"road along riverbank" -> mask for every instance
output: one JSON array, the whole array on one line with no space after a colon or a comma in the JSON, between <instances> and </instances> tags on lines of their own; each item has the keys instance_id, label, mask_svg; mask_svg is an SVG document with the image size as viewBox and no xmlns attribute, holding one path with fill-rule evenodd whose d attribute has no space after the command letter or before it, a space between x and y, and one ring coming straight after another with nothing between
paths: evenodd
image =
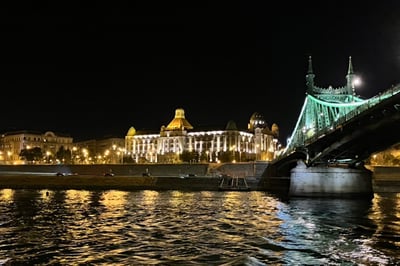
<instances>
[{"instance_id":1,"label":"road along riverbank","mask_svg":"<svg viewBox=\"0 0 400 266\"><path fill-rule=\"evenodd\" d=\"M107 176L85 175L70 175L66 176L44 175L0 175L0 188L19 189L36 189L63 190L68 189L101 190L109 190L113 189L120 190L169 190L192 191L217 191L222 178L209 176L123 176ZM253 178L248 179L249 190L258 190L257 181Z\"/></svg>"},{"instance_id":2,"label":"road along riverbank","mask_svg":"<svg viewBox=\"0 0 400 266\"><path fill-rule=\"evenodd\" d=\"M370 168L370 169L373 173L373 180L372 178L373 186L373 191L376 192L387 192L392 193L392 192L396 193L400 192L400 167L394 166L375 166Z\"/></svg>"}]
</instances>

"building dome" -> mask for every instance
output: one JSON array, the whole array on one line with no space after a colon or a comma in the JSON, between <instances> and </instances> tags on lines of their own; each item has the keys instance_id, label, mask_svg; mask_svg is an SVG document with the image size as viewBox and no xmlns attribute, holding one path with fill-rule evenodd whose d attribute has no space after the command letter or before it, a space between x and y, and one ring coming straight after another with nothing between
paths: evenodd
<instances>
[{"instance_id":1,"label":"building dome","mask_svg":"<svg viewBox=\"0 0 400 266\"><path fill-rule=\"evenodd\" d=\"M279 129L278 125L274 123L274 125L273 123L271 127L271 131L273 135L273 136L278 137L279 137Z\"/></svg>"},{"instance_id":2,"label":"building dome","mask_svg":"<svg viewBox=\"0 0 400 266\"><path fill-rule=\"evenodd\" d=\"M136 131L134 127L130 127L127 133L127 136L132 136L136 135Z\"/></svg>"},{"instance_id":3,"label":"building dome","mask_svg":"<svg viewBox=\"0 0 400 266\"><path fill-rule=\"evenodd\" d=\"M170 122L166 128L166 130L178 130L193 129L193 126L186 120L185 115L184 109L180 108L179 108L175 110L175 115L174 119Z\"/></svg>"},{"instance_id":4,"label":"building dome","mask_svg":"<svg viewBox=\"0 0 400 266\"><path fill-rule=\"evenodd\" d=\"M260 113L256 112L255 113L254 112L250 118L250 120L248 126L248 130L252 132L254 132L254 129L257 128L266 128L267 126L266 122L264 118Z\"/></svg>"}]
</instances>

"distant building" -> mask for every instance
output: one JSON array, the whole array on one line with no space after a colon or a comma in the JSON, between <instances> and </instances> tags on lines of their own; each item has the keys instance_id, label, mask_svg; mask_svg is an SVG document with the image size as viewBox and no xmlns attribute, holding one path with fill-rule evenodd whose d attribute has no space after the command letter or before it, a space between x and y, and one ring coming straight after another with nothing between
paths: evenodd
<instances>
[{"instance_id":1,"label":"distant building","mask_svg":"<svg viewBox=\"0 0 400 266\"><path fill-rule=\"evenodd\" d=\"M40 148L43 156L39 161L32 162L38 164L113 164L118 164L123 163L125 141L124 138L117 138L113 137L96 140L95 139L73 143L73 138L66 134L56 133L49 131L43 133L34 131L24 130L23 131L9 132L2 134L0 140L0 164L26 164L28 162L20 157L21 151L27 149ZM61 149L65 149L65 160L59 160L57 154Z\"/></svg>"},{"instance_id":2,"label":"distant building","mask_svg":"<svg viewBox=\"0 0 400 266\"><path fill-rule=\"evenodd\" d=\"M37 147L40 148L43 154L43 160L47 160L48 162L55 163L54 159L56 154L62 146L66 150L72 149L73 145L73 138L65 134L56 133L49 131L42 133L34 131L24 130L25 131L8 132L1 135L0 144L0 163L7 164L21 164L26 162L21 160L19 155L23 149L29 149Z\"/></svg>"},{"instance_id":3,"label":"distant building","mask_svg":"<svg viewBox=\"0 0 400 266\"><path fill-rule=\"evenodd\" d=\"M73 138L68 135L48 131L44 133L27 130L3 133L0 139L0 164L23 164L28 162L20 159L21 151L39 147L43 155L42 159L32 163L67 164L105 164L140 163L219 162L242 162L258 160L270 161L274 159L280 146L278 142L279 130L275 123L270 129L261 114L255 112L250 118L247 129L238 129L235 121L229 121L224 129L210 130L195 130L191 123L186 119L184 110L180 108L175 110L175 115L167 126L162 126L158 133L138 132L133 126L129 129L125 138L110 137L97 140L93 139L74 143ZM61 148L65 150L65 159L60 160L58 154Z\"/></svg>"},{"instance_id":4,"label":"distant building","mask_svg":"<svg viewBox=\"0 0 400 266\"><path fill-rule=\"evenodd\" d=\"M275 123L269 128L262 115L255 113L251 116L247 130L239 130L234 121L229 121L225 129L218 130L196 131L192 125L185 117L184 109L180 108L175 110L175 116L167 126L162 126L159 134L150 134L138 132L133 126L129 129L125 138L125 148L126 156L136 163L164 163L191 162L232 162L262 160L269 161L275 158L277 149L279 148L278 138L279 134L279 128Z\"/></svg>"},{"instance_id":5,"label":"distant building","mask_svg":"<svg viewBox=\"0 0 400 266\"><path fill-rule=\"evenodd\" d=\"M118 164L123 163L124 156L125 150L125 142L124 138L109 137L109 138L98 139L98 140L93 139L74 143L74 146L72 152L72 164Z\"/></svg>"}]
</instances>

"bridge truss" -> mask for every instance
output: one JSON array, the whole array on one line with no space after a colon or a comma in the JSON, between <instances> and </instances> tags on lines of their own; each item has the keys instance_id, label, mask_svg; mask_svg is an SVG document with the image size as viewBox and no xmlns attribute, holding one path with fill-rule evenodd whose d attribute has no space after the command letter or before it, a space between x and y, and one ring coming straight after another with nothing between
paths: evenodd
<instances>
[{"instance_id":1,"label":"bridge truss","mask_svg":"<svg viewBox=\"0 0 400 266\"><path fill-rule=\"evenodd\" d=\"M384 114L386 118L393 111L396 116L390 116L390 121L385 123L392 123L397 120L400 112L400 101L398 100L400 93L400 84L372 98L364 100L353 95L342 95L338 97L325 98L312 95L307 95L302 108L294 130L283 153L280 158L289 156L292 153L300 151L306 155L306 162L310 164L323 161L325 164L330 162L321 160L323 158L328 158L335 163L343 163L356 161L355 154L343 152L340 156L338 154L327 156L327 154L335 149L340 145L344 145L346 141L350 141L356 138L355 134L358 124L361 128L362 119L368 115L368 126L363 121L363 126L367 129L384 122L380 116ZM352 126L353 133L350 132L339 136L337 132L350 125ZM328 141L322 141L329 135L335 135L337 139L324 144L325 145L322 149L320 144ZM359 160L365 159L363 155ZM371 148L370 154L374 151ZM400 136L397 140L400 141Z\"/></svg>"},{"instance_id":2,"label":"bridge truss","mask_svg":"<svg viewBox=\"0 0 400 266\"><path fill-rule=\"evenodd\" d=\"M350 167L361 167L366 159L374 153L385 150L391 146L400 142L400 103L400 84L399 84L376 96L369 99L363 99L356 95L354 88L356 76L354 74L350 56L347 76L347 84L339 88L320 88L314 85L314 75L312 69L311 57L309 57L309 68L306 76L307 86L306 97L296 124L284 150L269 164L263 176L267 177L290 176L290 172L297 164L300 159L307 167L319 165L339 165Z\"/></svg>"}]
</instances>

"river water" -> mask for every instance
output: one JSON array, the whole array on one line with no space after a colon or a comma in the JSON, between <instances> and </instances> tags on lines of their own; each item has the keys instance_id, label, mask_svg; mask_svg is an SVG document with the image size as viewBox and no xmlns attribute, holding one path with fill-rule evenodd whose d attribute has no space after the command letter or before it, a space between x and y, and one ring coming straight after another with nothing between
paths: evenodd
<instances>
[{"instance_id":1,"label":"river water","mask_svg":"<svg viewBox=\"0 0 400 266\"><path fill-rule=\"evenodd\" d=\"M347 199L284 198L260 191L238 192L208 192L154 191L150 190L136 191L38 190L0 189L0 265L400 265L400 193L374 194L374 198L365 200Z\"/></svg>"}]
</instances>

